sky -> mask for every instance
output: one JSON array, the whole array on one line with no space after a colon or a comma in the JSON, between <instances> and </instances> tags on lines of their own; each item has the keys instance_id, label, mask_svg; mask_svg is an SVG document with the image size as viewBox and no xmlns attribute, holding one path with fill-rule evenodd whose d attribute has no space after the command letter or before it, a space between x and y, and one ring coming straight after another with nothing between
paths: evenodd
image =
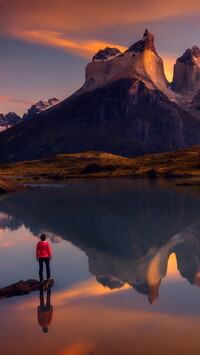
<instances>
[{"instance_id":1,"label":"sky","mask_svg":"<svg viewBox=\"0 0 200 355\"><path fill-rule=\"evenodd\" d=\"M200 47L200 0L170 0L166 1L154 0L103 0L99 1L87 0L0 0L0 44L1 48L0 61L0 112L5 113L13 111L21 115L34 103L40 100L47 100L53 97L63 100L84 84L85 74L85 67L97 51L108 46L113 46L122 49L127 48L142 37L146 28L155 34L155 44L158 54L163 58L167 78L171 81L173 66L176 60L186 49L196 45Z\"/></svg>"}]
</instances>

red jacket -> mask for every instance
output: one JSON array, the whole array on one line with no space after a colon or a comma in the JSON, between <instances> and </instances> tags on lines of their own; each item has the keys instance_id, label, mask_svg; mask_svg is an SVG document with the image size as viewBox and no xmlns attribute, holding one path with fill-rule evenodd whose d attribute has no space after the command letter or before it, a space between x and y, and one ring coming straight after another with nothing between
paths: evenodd
<instances>
[{"instance_id":1,"label":"red jacket","mask_svg":"<svg viewBox=\"0 0 200 355\"><path fill-rule=\"evenodd\" d=\"M52 305L49 311L41 311L40 307L38 307L38 322L39 324L42 328L47 327L51 324L52 320L53 310L53 308Z\"/></svg>"},{"instance_id":2,"label":"red jacket","mask_svg":"<svg viewBox=\"0 0 200 355\"><path fill-rule=\"evenodd\" d=\"M50 244L46 241L40 241L37 243L36 250L36 256L37 260L39 258L48 257L52 258L52 254Z\"/></svg>"}]
</instances>

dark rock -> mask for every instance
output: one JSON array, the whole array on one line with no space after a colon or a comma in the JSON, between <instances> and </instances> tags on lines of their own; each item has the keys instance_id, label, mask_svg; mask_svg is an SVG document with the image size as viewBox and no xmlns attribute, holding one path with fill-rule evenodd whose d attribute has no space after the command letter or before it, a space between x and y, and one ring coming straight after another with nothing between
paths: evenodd
<instances>
[{"instance_id":1,"label":"dark rock","mask_svg":"<svg viewBox=\"0 0 200 355\"><path fill-rule=\"evenodd\" d=\"M23 115L22 119L28 119L39 114L39 113L52 107L56 105L61 101L56 98L52 98L47 101L48 102L44 101L40 100L40 101L33 105L32 105L30 109L28 109L28 112Z\"/></svg>"},{"instance_id":2,"label":"dark rock","mask_svg":"<svg viewBox=\"0 0 200 355\"><path fill-rule=\"evenodd\" d=\"M122 53L118 48L114 48L106 47L105 49L101 50L101 49L93 56L92 60L95 61L107 60L111 59L116 56L122 54Z\"/></svg>"},{"instance_id":3,"label":"dark rock","mask_svg":"<svg viewBox=\"0 0 200 355\"><path fill-rule=\"evenodd\" d=\"M87 174L96 173L102 172L103 169L102 168L100 165L93 163L95 164L90 164L88 165L83 169L81 173L83 174Z\"/></svg>"},{"instance_id":4,"label":"dark rock","mask_svg":"<svg viewBox=\"0 0 200 355\"><path fill-rule=\"evenodd\" d=\"M88 174L95 173L106 172L113 171L117 168L112 165L99 166L101 165L94 163L93 163L88 165L83 169L81 173L84 174Z\"/></svg>"},{"instance_id":5,"label":"dark rock","mask_svg":"<svg viewBox=\"0 0 200 355\"><path fill-rule=\"evenodd\" d=\"M154 37L153 33L150 32L146 29L143 36L143 39L138 41L131 46L129 48L127 51L139 52L143 52L146 49L150 50L156 54L157 54L156 49L154 43Z\"/></svg>"},{"instance_id":6,"label":"dark rock","mask_svg":"<svg viewBox=\"0 0 200 355\"><path fill-rule=\"evenodd\" d=\"M200 88L196 93L192 99L190 103L190 108L195 109L193 110L199 111L200 109Z\"/></svg>"},{"instance_id":7,"label":"dark rock","mask_svg":"<svg viewBox=\"0 0 200 355\"><path fill-rule=\"evenodd\" d=\"M194 184L190 183L179 183L175 185L178 186L184 186L182 187L194 186Z\"/></svg>"},{"instance_id":8,"label":"dark rock","mask_svg":"<svg viewBox=\"0 0 200 355\"><path fill-rule=\"evenodd\" d=\"M30 280L24 281L22 280L18 282L8 286L1 289L0 290L0 298L6 298L16 296L25 295L30 293L33 291L37 291L41 290L44 291L54 286L54 279L47 280L42 283L39 281L32 279L28 279Z\"/></svg>"},{"instance_id":9,"label":"dark rock","mask_svg":"<svg viewBox=\"0 0 200 355\"><path fill-rule=\"evenodd\" d=\"M26 185L21 184L17 183L13 183L4 178L0 178L0 194L12 192L16 192L26 190L33 187L29 187Z\"/></svg>"},{"instance_id":10,"label":"dark rock","mask_svg":"<svg viewBox=\"0 0 200 355\"><path fill-rule=\"evenodd\" d=\"M156 169L152 169L148 171L147 174L148 177L153 179L158 178L162 176L160 172L159 173Z\"/></svg>"},{"instance_id":11,"label":"dark rock","mask_svg":"<svg viewBox=\"0 0 200 355\"><path fill-rule=\"evenodd\" d=\"M4 127L7 128L16 124L20 122L21 120L20 116L19 116L13 112L9 112L9 113L5 115L1 114L0 115L0 127Z\"/></svg>"},{"instance_id":12,"label":"dark rock","mask_svg":"<svg viewBox=\"0 0 200 355\"><path fill-rule=\"evenodd\" d=\"M200 56L200 50L197 46L193 46L190 50L189 47L184 53L182 56L177 59L178 62L185 63L189 65L196 65L196 62L194 58L199 58Z\"/></svg>"},{"instance_id":13,"label":"dark rock","mask_svg":"<svg viewBox=\"0 0 200 355\"><path fill-rule=\"evenodd\" d=\"M109 287L112 291L112 289L119 289L124 286L125 282L124 282L121 280L115 277L111 276L110 276L104 275L106 276L98 276L96 277L97 281L105 287Z\"/></svg>"}]
</instances>

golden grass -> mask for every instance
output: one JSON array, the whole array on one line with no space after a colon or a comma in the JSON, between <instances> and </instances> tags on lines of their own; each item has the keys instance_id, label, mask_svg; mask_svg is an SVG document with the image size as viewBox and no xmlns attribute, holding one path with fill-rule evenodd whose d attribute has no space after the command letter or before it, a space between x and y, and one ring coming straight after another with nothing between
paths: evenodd
<instances>
[{"instance_id":1,"label":"golden grass","mask_svg":"<svg viewBox=\"0 0 200 355\"><path fill-rule=\"evenodd\" d=\"M200 146L193 146L189 148L180 150L175 152L155 154L151 154L135 158L127 158L103 152L92 152L92 151L74 154L63 154L44 159L14 163L3 165L0 166L0 176L5 177L12 177L16 179L22 177L28 177L32 179L53 178L70 178L103 177L131 176L136 177L144 176L159 177L188 176L200 176Z\"/></svg>"}]
</instances>

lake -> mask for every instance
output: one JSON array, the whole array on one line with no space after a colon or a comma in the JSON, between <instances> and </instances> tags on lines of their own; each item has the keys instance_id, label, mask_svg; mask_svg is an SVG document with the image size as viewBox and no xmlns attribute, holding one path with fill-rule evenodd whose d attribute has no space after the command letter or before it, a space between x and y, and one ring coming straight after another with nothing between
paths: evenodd
<instances>
[{"instance_id":1,"label":"lake","mask_svg":"<svg viewBox=\"0 0 200 355\"><path fill-rule=\"evenodd\" d=\"M20 280L38 279L38 263L35 257L35 249L41 233L46 233L53 252L53 258L51 262L51 276L56 281L50 293L33 292L29 295L0 299L0 329L1 355L35 354L40 355L75 355L188 354L199 354L200 350L199 334L200 318L200 185L188 186L177 186L178 180L112 179L114 180L78 180L55 184L44 184L39 188L24 192L0 196L0 289ZM48 323L48 332L44 333L38 318L38 309L43 301L50 305L51 313Z\"/></svg>"}]
</instances>

